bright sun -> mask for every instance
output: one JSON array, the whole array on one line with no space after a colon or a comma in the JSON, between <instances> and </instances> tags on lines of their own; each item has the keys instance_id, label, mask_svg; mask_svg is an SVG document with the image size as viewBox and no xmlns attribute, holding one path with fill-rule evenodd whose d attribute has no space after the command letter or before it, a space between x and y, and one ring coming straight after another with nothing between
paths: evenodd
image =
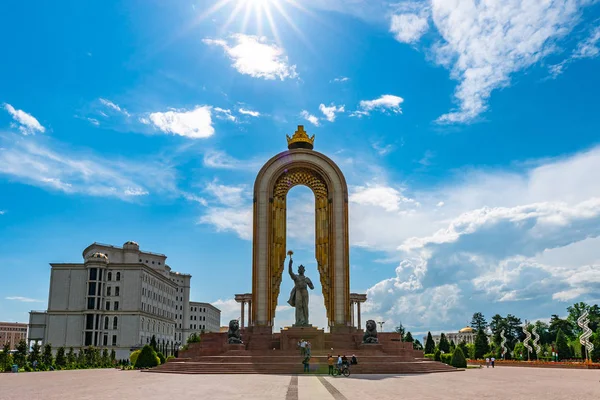
<instances>
[{"instance_id":1,"label":"bright sun","mask_svg":"<svg viewBox=\"0 0 600 400\"><path fill-rule=\"evenodd\" d=\"M217 0L215 4L199 16L201 21L227 7L228 11L228 17L221 27L221 31L227 31L231 24L237 19L241 17L242 22L239 28L242 33L245 32L251 19L254 19L258 33L263 35L263 29L266 21L271 34L278 43L280 41L276 17L282 18L291 28L299 34L301 34L300 30L296 27L293 20L289 15L286 6L291 6L299 10L306 12L307 10L299 4L299 0Z\"/></svg>"}]
</instances>

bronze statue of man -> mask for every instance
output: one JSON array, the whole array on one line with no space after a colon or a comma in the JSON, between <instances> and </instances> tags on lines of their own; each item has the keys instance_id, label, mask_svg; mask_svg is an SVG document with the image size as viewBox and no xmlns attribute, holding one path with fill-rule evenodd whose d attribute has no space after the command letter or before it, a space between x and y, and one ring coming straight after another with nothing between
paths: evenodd
<instances>
[{"instance_id":1,"label":"bronze statue of man","mask_svg":"<svg viewBox=\"0 0 600 400\"><path fill-rule=\"evenodd\" d=\"M307 287L313 290L314 288L313 284L308 277L304 276L305 268L303 265L298 266L298 275L293 273L292 266L293 261L291 257L291 251L287 253L290 255L289 266L288 270L291 277L295 284L291 292L288 302L292 307L295 307L295 322L294 326L309 326L309 312L308 307L309 303L309 299Z\"/></svg>"}]
</instances>

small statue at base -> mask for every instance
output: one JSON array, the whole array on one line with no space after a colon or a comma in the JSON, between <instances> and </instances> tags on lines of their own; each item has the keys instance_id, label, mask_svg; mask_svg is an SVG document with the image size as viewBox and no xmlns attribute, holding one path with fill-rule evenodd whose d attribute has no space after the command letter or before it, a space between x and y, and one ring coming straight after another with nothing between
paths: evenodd
<instances>
[{"instance_id":1,"label":"small statue at base","mask_svg":"<svg viewBox=\"0 0 600 400\"><path fill-rule=\"evenodd\" d=\"M374 320L368 320L366 323L366 329L363 338L363 343L366 344L377 344L378 342L377 332L376 328L376 324Z\"/></svg>"},{"instance_id":2,"label":"small statue at base","mask_svg":"<svg viewBox=\"0 0 600 400\"><path fill-rule=\"evenodd\" d=\"M243 344L243 343L240 332L239 324L237 319L232 319L229 324L228 337L227 343L230 344Z\"/></svg>"}]
</instances>

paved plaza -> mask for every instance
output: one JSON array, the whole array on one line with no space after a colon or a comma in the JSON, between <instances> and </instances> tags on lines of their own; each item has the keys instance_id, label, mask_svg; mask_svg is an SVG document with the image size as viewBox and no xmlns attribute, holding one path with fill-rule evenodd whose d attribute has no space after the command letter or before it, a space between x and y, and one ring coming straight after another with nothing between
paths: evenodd
<instances>
[{"instance_id":1,"label":"paved plaza","mask_svg":"<svg viewBox=\"0 0 600 400\"><path fill-rule=\"evenodd\" d=\"M460 372L404 376L370 375L344 377L264 375L188 375L143 373L135 371L101 370L88 370L9 374L0 374L0 399L41 399L45 400L62 399L169 399L184 398L282 400L321 400L416 399L509 399L513 400L562 399L600 399L600 371L501 367L493 369L479 369Z\"/></svg>"}]
</instances>

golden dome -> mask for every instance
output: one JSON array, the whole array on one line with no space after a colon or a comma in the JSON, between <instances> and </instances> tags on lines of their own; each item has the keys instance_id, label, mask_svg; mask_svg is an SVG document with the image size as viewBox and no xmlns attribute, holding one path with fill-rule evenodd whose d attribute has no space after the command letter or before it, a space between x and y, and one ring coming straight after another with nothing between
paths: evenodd
<instances>
[{"instance_id":1,"label":"golden dome","mask_svg":"<svg viewBox=\"0 0 600 400\"><path fill-rule=\"evenodd\" d=\"M459 333L473 333L474 331L474 329L470 327L466 327L461 329L460 328Z\"/></svg>"}]
</instances>

